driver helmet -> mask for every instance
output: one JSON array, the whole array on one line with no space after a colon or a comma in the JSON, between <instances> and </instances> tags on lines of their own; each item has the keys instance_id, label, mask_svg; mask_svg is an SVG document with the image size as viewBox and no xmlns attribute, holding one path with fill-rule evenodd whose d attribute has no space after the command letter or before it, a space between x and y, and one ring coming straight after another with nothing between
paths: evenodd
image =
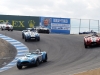
<instances>
[{"instance_id":1,"label":"driver helmet","mask_svg":"<svg viewBox=\"0 0 100 75\"><path fill-rule=\"evenodd\" d=\"M36 49L36 52L37 54L41 52L40 51L39 49Z\"/></svg>"},{"instance_id":2,"label":"driver helmet","mask_svg":"<svg viewBox=\"0 0 100 75\"><path fill-rule=\"evenodd\" d=\"M30 32L30 30L27 31Z\"/></svg>"},{"instance_id":3,"label":"driver helmet","mask_svg":"<svg viewBox=\"0 0 100 75\"><path fill-rule=\"evenodd\" d=\"M93 33L93 36L97 36L97 33Z\"/></svg>"}]
</instances>

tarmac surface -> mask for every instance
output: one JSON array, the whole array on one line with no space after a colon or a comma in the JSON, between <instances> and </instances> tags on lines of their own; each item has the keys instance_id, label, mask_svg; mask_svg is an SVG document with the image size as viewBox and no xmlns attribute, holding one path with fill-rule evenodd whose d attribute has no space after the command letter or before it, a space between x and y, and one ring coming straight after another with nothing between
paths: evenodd
<instances>
[{"instance_id":1,"label":"tarmac surface","mask_svg":"<svg viewBox=\"0 0 100 75\"><path fill-rule=\"evenodd\" d=\"M10 62L15 58L17 52L14 46L13 46L8 42L0 38L0 68L4 67L6 65Z\"/></svg>"},{"instance_id":2,"label":"tarmac surface","mask_svg":"<svg viewBox=\"0 0 100 75\"><path fill-rule=\"evenodd\" d=\"M18 70L16 66L6 71L0 73L0 75L72 75L76 73L81 72L92 69L100 67L100 47L96 47L85 49L84 46L84 42L83 44L84 40L83 39L84 35L71 35L55 34L40 34L40 38L41 36L40 42L33 41L27 42L24 41L24 39L22 39L22 36L21 31L12 31L14 32L6 31L0 31L1 34L5 34L5 35L15 39L25 44L30 50L30 52L31 52L36 49L39 48L43 51L46 51L48 54L48 62L44 63L43 63L37 67L33 67L27 68L20 70Z\"/></svg>"}]
</instances>

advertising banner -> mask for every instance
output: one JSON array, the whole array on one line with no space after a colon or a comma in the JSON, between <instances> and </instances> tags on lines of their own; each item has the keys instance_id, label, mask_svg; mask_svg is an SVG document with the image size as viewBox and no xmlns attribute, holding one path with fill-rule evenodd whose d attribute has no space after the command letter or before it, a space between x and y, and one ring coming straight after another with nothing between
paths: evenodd
<instances>
[{"instance_id":1,"label":"advertising banner","mask_svg":"<svg viewBox=\"0 0 100 75\"><path fill-rule=\"evenodd\" d=\"M51 32L54 33L59 33L70 34L70 18L52 18L51 21Z\"/></svg>"},{"instance_id":2,"label":"advertising banner","mask_svg":"<svg viewBox=\"0 0 100 75\"><path fill-rule=\"evenodd\" d=\"M8 22L12 24L15 31L16 30L23 30L27 28L31 28L35 26L38 26L39 24L39 17L31 16L24 16L10 15L0 15L0 23L4 22Z\"/></svg>"},{"instance_id":3,"label":"advertising banner","mask_svg":"<svg viewBox=\"0 0 100 75\"><path fill-rule=\"evenodd\" d=\"M51 18L49 17L40 17L40 26L43 26L48 28L51 29Z\"/></svg>"},{"instance_id":4,"label":"advertising banner","mask_svg":"<svg viewBox=\"0 0 100 75\"><path fill-rule=\"evenodd\" d=\"M40 26L43 26L49 28L51 33L59 33L66 34L70 34L70 18L60 18L46 17L40 17Z\"/></svg>"}]
</instances>

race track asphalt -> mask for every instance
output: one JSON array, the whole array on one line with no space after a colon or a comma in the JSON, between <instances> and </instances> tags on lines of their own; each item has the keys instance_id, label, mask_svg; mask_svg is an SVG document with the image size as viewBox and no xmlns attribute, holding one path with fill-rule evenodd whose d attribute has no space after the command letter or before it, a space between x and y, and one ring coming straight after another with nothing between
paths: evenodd
<instances>
[{"instance_id":1,"label":"race track asphalt","mask_svg":"<svg viewBox=\"0 0 100 75\"><path fill-rule=\"evenodd\" d=\"M17 52L14 46L13 46L8 42L0 38L0 68L4 67L6 65L10 62L15 58Z\"/></svg>"},{"instance_id":2,"label":"race track asphalt","mask_svg":"<svg viewBox=\"0 0 100 75\"><path fill-rule=\"evenodd\" d=\"M21 70L18 70L16 66L6 71L0 73L0 75L68 75L72 74L73 75L75 73L85 71L91 69L97 68L100 67L100 47L96 47L85 49L84 46L83 39L83 35L71 35L55 34L40 34L41 39L40 42L33 41L27 42L25 42L22 38L21 31L12 31L14 32L6 31L0 31L0 34L3 34L10 37L15 39L25 44L30 50L30 52L31 52L36 49L39 48L43 51L46 51L48 54L48 62L44 63L43 63L37 67L26 68Z\"/></svg>"}]
</instances>

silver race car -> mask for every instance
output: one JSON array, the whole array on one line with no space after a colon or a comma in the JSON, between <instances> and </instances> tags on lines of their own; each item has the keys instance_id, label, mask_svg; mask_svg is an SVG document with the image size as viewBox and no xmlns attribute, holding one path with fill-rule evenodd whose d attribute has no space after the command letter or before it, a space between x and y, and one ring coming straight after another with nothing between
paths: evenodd
<instances>
[{"instance_id":1,"label":"silver race car","mask_svg":"<svg viewBox=\"0 0 100 75\"><path fill-rule=\"evenodd\" d=\"M22 33L22 39L24 39L24 33L27 32L29 31L27 30L34 30L34 28L26 28L26 30L23 30Z\"/></svg>"},{"instance_id":2,"label":"silver race car","mask_svg":"<svg viewBox=\"0 0 100 75\"><path fill-rule=\"evenodd\" d=\"M26 40L24 41L27 42L29 40L33 40L40 41L40 36L38 32L37 34L37 31L32 28L33 29L23 30L22 33L22 38Z\"/></svg>"}]
</instances>

